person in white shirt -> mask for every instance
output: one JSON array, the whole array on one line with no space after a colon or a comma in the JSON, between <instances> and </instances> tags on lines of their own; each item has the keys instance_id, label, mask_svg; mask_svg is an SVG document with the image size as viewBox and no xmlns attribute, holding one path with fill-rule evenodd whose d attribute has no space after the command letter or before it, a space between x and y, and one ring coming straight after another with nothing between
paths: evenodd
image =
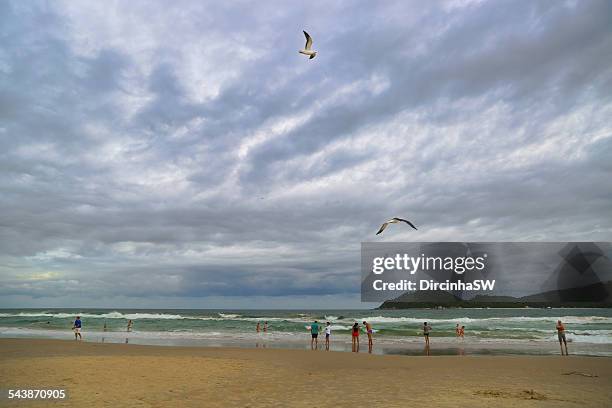
<instances>
[{"instance_id":1,"label":"person in white shirt","mask_svg":"<svg viewBox=\"0 0 612 408\"><path fill-rule=\"evenodd\" d=\"M330 322L328 322L326 323L325 332L325 345L326 351L329 351L330 342L331 332L331 327Z\"/></svg>"}]
</instances>

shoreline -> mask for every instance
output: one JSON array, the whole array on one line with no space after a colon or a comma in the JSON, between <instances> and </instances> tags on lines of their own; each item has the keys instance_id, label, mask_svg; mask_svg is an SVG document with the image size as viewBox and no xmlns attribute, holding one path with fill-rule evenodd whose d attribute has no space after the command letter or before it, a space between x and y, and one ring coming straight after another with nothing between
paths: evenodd
<instances>
[{"instance_id":1,"label":"shoreline","mask_svg":"<svg viewBox=\"0 0 612 408\"><path fill-rule=\"evenodd\" d=\"M277 338L271 333L255 339L221 338L193 339L172 339L138 338L139 332L83 332L83 342L93 344L122 344L130 346L146 346L170 348L188 347L221 349L226 348L245 349L310 350L310 335L290 340ZM485 356L555 356L560 354L558 342L514 341L488 341L480 339L468 339L462 340L447 338L431 337L430 355ZM423 341L419 338L394 342L387 339L374 336L374 346L371 354L416 356L426 354ZM607 344L569 342L568 346L571 355L590 357L612 357L612 347ZM0 340L33 341L42 340L75 342L72 332L62 332L58 337L2 336ZM351 340L349 335L333 335L329 351L351 353ZM360 340L360 353L368 353L367 338L364 334ZM321 336L317 345L320 350L324 349L325 338Z\"/></svg>"},{"instance_id":2,"label":"shoreline","mask_svg":"<svg viewBox=\"0 0 612 408\"><path fill-rule=\"evenodd\" d=\"M256 348L252 347L227 346L183 345L174 346L143 344L105 343L84 340L78 341L71 339L12 338L11 338L0 338L0 356L7 357L3 346L8 345L8 349L17 345L19 349L39 346L63 349L65 345L84 345L86 351L89 347L98 350L107 347L109 351L117 348L129 354L129 350L134 349L137 353L146 350L167 351L173 354L173 350L179 353L192 352L200 353L209 355L218 352L225 352L230 351L240 353L248 353L252 351L263 351L297 353L309 353L359 355L367 355L378 358L401 358L402 354L379 354L367 352L367 339L364 347L363 343L358 353L333 350L325 351L319 342L319 350L311 350L308 343L308 349L265 347ZM560 354L542 354L538 355L462 355L461 358L467 357L482 358L515 358L519 359L544 358L561 358ZM596 356L574 355L570 353L568 357L580 359L600 359L610 361L612 369L612 356ZM432 353L429 357L453 358L455 355L436 355ZM27 349L31 356L44 355L41 353L37 353L36 349ZM432 352L436 349L432 345ZM413 355L418 358L422 355Z\"/></svg>"},{"instance_id":3,"label":"shoreline","mask_svg":"<svg viewBox=\"0 0 612 408\"><path fill-rule=\"evenodd\" d=\"M354 406L367 402L373 406L404 406L422 404L438 406L503 407L533 407L536 399L538 405L551 407L604 406L612 399L612 359L604 357L553 356L455 356L409 357L298 350L194 347L169 347L79 342L64 340L0 339L0 388L23 387L65 388L69 397L66 401L43 402L17 402L10 406L140 406L151 407L174 406L247 406L256 407L279 406L313 407L313 398L335 406Z\"/></svg>"}]
</instances>

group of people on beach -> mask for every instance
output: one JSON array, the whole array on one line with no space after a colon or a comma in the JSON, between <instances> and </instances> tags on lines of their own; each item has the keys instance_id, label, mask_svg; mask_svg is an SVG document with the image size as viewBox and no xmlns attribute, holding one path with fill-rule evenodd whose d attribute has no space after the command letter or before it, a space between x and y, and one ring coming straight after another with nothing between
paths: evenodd
<instances>
[{"instance_id":1,"label":"group of people on beach","mask_svg":"<svg viewBox=\"0 0 612 408\"><path fill-rule=\"evenodd\" d=\"M313 324L310 325L311 341L311 350L318 350L318 336L321 329L317 320L315 320ZM359 337L361 328L357 322L351 327L352 347L352 352L359 352ZM368 350L371 354L373 346L373 330L371 324L363 320L363 327L364 327L368 337ZM325 350L329 351L332 330L331 327L331 323L328 321L323 329L325 334Z\"/></svg>"},{"instance_id":2,"label":"group of people on beach","mask_svg":"<svg viewBox=\"0 0 612 408\"><path fill-rule=\"evenodd\" d=\"M310 327L311 339L311 349L314 350L318 349L318 336L320 329L319 323L316 319ZM325 339L325 347L328 352L329 350L330 341L331 335L331 326L330 322L326 322L326 326L324 327Z\"/></svg>"},{"instance_id":3,"label":"group of people on beach","mask_svg":"<svg viewBox=\"0 0 612 408\"><path fill-rule=\"evenodd\" d=\"M567 341L565 334L565 327L561 320L558 320L556 326L561 355L568 355ZM321 330L319 323L316 319L309 327L311 335L311 350L318 350L318 336ZM352 348L353 352L359 352L359 338L361 327L356 321L351 328ZM430 335L432 328L427 322L423 322L422 332L425 342L426 354L429 355ZM372 325L364 320L362 323L368 337L368 352L371 353L373 346L373 330ZM82 336L81 332L82 326L82 322L80 316L76 316L72 329L76 340L82 340ZM332 331L331 324L328 320L323 328L325 336L325 350L329 351ZM465 326L460 326L457 324L455 330L457 338L464 339L465 333ZM127 326L127 332L131 332L133 327L133 321L129 320ZM263 325L263 332L268 333L268 323L266 320ZM260 322L257 322L256 331L259 334L262 330ZM107 332L107 326L105 321L103 331Z\"/></svg>"},{"instance_id":4,"label":"group of people on beach","mask_svg":"<svg viewBox=\"0 0 612 408\"><path fill-rule=\"evenodd\" d=\"M568 355L567 344L565 333L565 327L562 322L558 319L556 326L557 333L562 355ZM318 350L318 336L320 329L319 323L316 319L310 327L311 339L311 350ZM352 352L359 352L359 337L361 328L356 321L351 328L352 346ZM422 328L422 333L424 338L426 355L429 355L430 339L432 328L428 322L424 322ZM368 338L368 350L371 354L373 346L373 330L370 323L363 321L363 327L365 328ZM331 332L331 323L327 321L324 328L325 332L325 349L329 351ZM457 338L463 340L465 336L465 326L456 324L455 332Z\"/></svg>"},{"instance_id":5,"label":"group of people on beach","mask_svg":"<svg viewBox=\"0 0 612 408\"><path fill-rule=\"evenodd\" d=\"M75 340L82 340L82 336L81 332L82 326L82 322L80 318L80 316L76 316L76 318L74 322L73 323L72 329L74 333L75 337ZM127 328L126 330L128 333L132 331L133 325L133 321L130 319L127 324ZM106 319L104 322L103 328L103 332L107 332L108 328L107 327ZM127 337L126 339L126 344L127 342Z\"/></svg>"},{"instance_id":6,"label":"group of people on beach","mask_svg":"<svg viewBox=\"0 0 612 408\"><path fill-rule=\"evenodd\" d=\"M457 324L455 329L456 335L456 337L463 339L464 338L465 330L465 326L463 326L459 327L459 324Z\"/></svg>"}]
</instances>

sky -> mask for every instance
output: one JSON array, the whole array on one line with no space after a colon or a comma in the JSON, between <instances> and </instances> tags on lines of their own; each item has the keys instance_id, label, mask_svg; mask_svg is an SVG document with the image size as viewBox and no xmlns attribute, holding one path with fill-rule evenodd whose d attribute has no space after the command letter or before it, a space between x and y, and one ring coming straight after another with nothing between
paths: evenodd
<instances>
[{"instance_id":1,"label":"sky","mask_svg":"<svg viewBox=\"0 0 612 408\"><path fill-rule=\"evenodd\" d=\"M34 1L0 1L0 307L287 308L358 308L370 305L360 303L360 242L416 241L612 241L612 3L608 1L311 1L307 2L185 1ZM383 221L394 216L410 219L420 230L394 224L379 236L374 235ZM304 46L303 29L311 34L318 57L311 60L297 52Z\"/></svg>"}]
</instances>

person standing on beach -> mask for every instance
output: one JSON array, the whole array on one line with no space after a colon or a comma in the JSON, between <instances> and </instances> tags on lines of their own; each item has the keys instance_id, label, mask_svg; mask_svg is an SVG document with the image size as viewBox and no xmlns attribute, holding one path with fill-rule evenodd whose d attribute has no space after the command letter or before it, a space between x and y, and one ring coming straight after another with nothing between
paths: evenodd
<instances>
[{"instance_id":1,"label":"person standing on beach","mask_svg":"<svg viewBox=\"0 0 612 408\"><path fill-rule=\"evenodd\" d=\"M429 341L429 337L432 327L426 322L424 322L423 327L423 333L425 340L426 347L429 347L430 343Z\"/></svg>"},{"instance_id":2,"label":"person standing on beach","mask_svg":"<svg viewBox=\"0 0 612 408\"><path fill-rule=\"evenodd\" d=\"M75 320L72 328L74 332L75 336L75 340L77 340L77 336L79 340L83 340L82 339L81 333L82 323L80 319L80 316L76 316L76 320Z\"/></svg>"},{"instance_id":3,"label":"person standing on beach","mask_svg":"<svg viewBox=\"0 0 612 408\"><path fill-rule=\"evenodd\" d=\"M325 333L325 345L326 351L329 351L330 342L331 332L331 326L330 322L326 322Z\"/></svg>"},{"instance_id":4,"label":"person standing on beach","mask_svg":"<svg viewBox=\"0 0 612 408\"><path fill-rule=\"evenodd\" d=\"M319 326L317 321L315 320L313 324L310 326L311 336L311 349L314 350L318 348L318 340Z\"/></svg>"},{"instance_id":5,"label":"person standing on beach","mask_svg":"<svg viewBox=\"0 0 612 408\"><path fill-rule=\"evenodd\" d=\"M264 323L263 332L266 333L267 333L268 327L268 323L266 320Z\"/></svg>"},{"instance_id":6,"label":"person standing on beach","mask_svg":"<svg viewBox=\"0 0 612 408\"><path fill-rule=\"evenodd\" d=\"M103 332L107 332L107 323L105 318L103 328ZM102 343L106 342L105 341L105 337L103 335L102 339Z\"/></svg>"},{"instance_id":7,"label":"person standing on beach","mask_svg":"<svg viewBox=\"0 0 612 408\"><path fill-rule=\"evenodd\" d=\"M557 322L556 328L561 351L561 354L564 355L563 346L564 344L565 346L565 353L566 357L568 355L567 344L565 333L565 328L560 319Z\"/></svg>"},{"instance_id":8,"label":"person standing on beach","mask_svg":"<svg viewBox=\"0 0 612 408\"><path fill-rule=\"evenodd\" d=\"M256 328L256 332L259 333L260 333L260 322L257 322Z\"/></svg>"},{"instance_id":9,"label":"person standing on beach","mask_svg":"<svg viewBox=\"0 0 612 408\"><path fill-rule=\"evenodd\" d=\"M358 352L359 350L359 330L360 330L359 326L357 322L356 321L352 327L352 351L354 352Z\"/></svg>"},{"instance_id":10,"label":"person standing on beach","mask_svg":"<svg viewBox=\"0 0 612 408\"><path fill-rule=\"evenodd\" d=\"M365 326L367 335L368 337L368 349L370 353L371 353L373 345L373 337L372 339L373 330L371 324L365 321L363 321L363 325Z\"/></svg>"}]
</instances>

